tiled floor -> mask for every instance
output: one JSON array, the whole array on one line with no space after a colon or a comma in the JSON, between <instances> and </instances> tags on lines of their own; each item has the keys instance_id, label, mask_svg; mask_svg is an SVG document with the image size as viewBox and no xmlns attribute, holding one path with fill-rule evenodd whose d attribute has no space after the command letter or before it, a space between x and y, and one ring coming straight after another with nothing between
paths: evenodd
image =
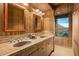
<instances>
[{"instance_id":1,"label":"tiled floor","mask_svg":"<svg viewBox=\"0 0 79 59\"><path fill-rule=\"evenodd\" d=\"M58 46L55 45L55 49L54 52L50 55L53 56L74 56L72 48L69 48Z\"/></svg>"}]
</instances>

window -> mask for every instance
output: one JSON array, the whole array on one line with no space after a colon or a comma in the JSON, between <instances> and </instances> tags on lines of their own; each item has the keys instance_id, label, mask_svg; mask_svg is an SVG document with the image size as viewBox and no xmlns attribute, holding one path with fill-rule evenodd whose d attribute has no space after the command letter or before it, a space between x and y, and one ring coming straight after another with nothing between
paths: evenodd
<instances>
[{"instance_id":1,"label":"window","mask_svg":"<svg viewBox=\"0 0 79 59\"><path fill-rule=\"evenodd\" d=\"M66 16L62 16L64 17L57 17L56 20L56 36L61 37L68 37L68 33L69 23L69 18Z\"/></svg>"}]
</instances>

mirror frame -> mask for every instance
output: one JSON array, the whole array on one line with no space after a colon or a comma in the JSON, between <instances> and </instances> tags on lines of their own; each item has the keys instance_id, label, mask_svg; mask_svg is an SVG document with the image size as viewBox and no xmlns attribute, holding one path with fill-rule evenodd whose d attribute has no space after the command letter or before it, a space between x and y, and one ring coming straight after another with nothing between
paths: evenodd
<instances>
[{"instance_id":1,"label":"mirror frame","mask_svg":"<svg viewBox=\"0 0 79 59\"><path fill-rule=\"evenodd\" d=\"M34 24L34 32L41 32L44 28L44 21L42 16L35 14L33 14ZM36 19L35 19L37 16L41 18L37 20L40 20L41 22L41 29L39 30L36 29Z\"/></svg>"},{"instance_id":2,"label":"mirror frame","mask_svg":"<svg viewBox=\"0 0 79 59\"><path fill-rule=\"evenodd\" d=\"M8 16L9 18L8 13L8 5L9 3L5 3L4 6L4 19L5 29L4 27L6 33L7 32L16 32L23 31L24 33L25 29L25 22L24 25L24 29L23 30L19 30L18 28L18 30L14 29L8 29ZM21 7L23 6L19 7L21 6L16 4L11 3L13 5L17 7L18 8L19 8L23 9L25 9ZM25 17L23 18L25 19ZM25 21L26 20L24 20L24 21Z\"/></svg>"}]
</instances>

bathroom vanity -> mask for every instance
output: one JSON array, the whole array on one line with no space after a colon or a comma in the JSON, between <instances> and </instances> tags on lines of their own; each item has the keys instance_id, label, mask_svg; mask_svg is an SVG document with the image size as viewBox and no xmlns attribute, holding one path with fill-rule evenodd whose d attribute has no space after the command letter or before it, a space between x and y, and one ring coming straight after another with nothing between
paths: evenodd
<instances>
[{"instance_id":1,"label":"bathroom vanity","mask_svg":"<svg viewBox=\"0 0 79 59\"><path fill-rule=\"evenodd\" d=\"M32 9L33 9L31 5L27 6L30 7L31 10L28 10L24 4L12 3L4 3L6 4L2 4L3 9L1 9L5 12L3 13L4 17L3 22L0 22L4 24L0 24L4 26L0 28L4 28L0 31L2 31L1 34L0 52L0 56L46 56L50 55L53 50L54 52L54 37L53 33L50 33L53 31L49 31L50 28L52 29L51 27L49 28L44 21L45 17L44 19L45 16L37 13L37 12L32 11ZM46 25L46 26L45 27L44 24ZM47 31L49 32L44 32ZM49 23L51 22L47 22Z\"/></svg>"},{"instance_id":2,"label":"bathroom vanity","mask_svg":"<svg viewBox=\"0 0 79 59\"><path fill-rule=\"evenodd\" d=\"M22 40L20 44L21 46L15 45L16 44L20 42L20 41L16 43L15 41L15 43L9 42L5 42L7 43L0 44L0 49L1 47L0 51L0 55L4 55L13 56L46 56L50 55L53 50L54 52L54 43L53 38L54 38L53 34L50 33L46 34L48 33L44 34L39 36L38 35L36 39L31 39L27 38L24 40ZM28 44L21 45L22 41L23 42L25 43L26 42L30 42Z\"/></svg>"}]
</instances>

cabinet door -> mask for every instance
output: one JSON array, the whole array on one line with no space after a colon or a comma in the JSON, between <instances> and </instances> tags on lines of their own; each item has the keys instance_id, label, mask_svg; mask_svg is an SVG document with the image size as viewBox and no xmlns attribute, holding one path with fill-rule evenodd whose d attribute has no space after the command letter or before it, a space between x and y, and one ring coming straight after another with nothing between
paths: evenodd
<instances>
[{"instance_id":1,"label":"cabinet door","mask_svg":"<svg viewBox=\"0 0 79 59\"><path fill-rule=\"evenodd\" d=\"M49 55L51 50L51 46L50 42L51 43L49 38L49 41L47 43L47 54Z\"/></svg>"},{"instance_id":2,"label":"cabinet door","mask_svg":"<svg viewBox=\"0 0 79 59\"><path fill-rule=\"evenodd\" d=\"M46 42L44 42L40 45L39 54L41 56L46 56Z\"/></svg>"},{"instance_id":3,"label":"cabinet door","mask_svg":"<svg viewBox=\"0 0 79 59\"><path fill-rule=\"evenodd\" d=\"M49 55L52 51L54 48L53 38L50 38L47 42L47 55Z\"/></svg>"},{"instance_id":4,"label":"cabinet door","mask_svg":"<svg viewBox=\"0 0 79 59\"><path fill-rule=\"evenodd\" d=\"M39 44L36 44L30 47L26 50L26 54L28 54L28 56L33 56L37 54L37 51L39 47Z\"/></svg>"},{"instance_id":5,"label":"cabinet door","mask_svg":"<svg viewBox=\"0 0 79 59\"><path fill-rule=\"evenodd\" d=\"M37 49L35 50L31 53L30 52L29 56L40 56L40 54L42 54L41 46L43 45L41 45L42 43L43 42L39 43L38 42L38 46L37 44L35 48ZM34 48L33 47L33 49L34 49Z\"/></svg>"},{"instance_id":6,"label":"cabinet door","mask_svg":"<svg viewBox=\"0 0 79 59\"><path fill-rule=\"evenodd\" d=\"M46 42L40 42L37 50L32 53L31 55L34 56L41 56L45 55L45 48L46 48L44 44Z\"/></svg>"},{"instance_id":7,"label":"cabinet door","mask_svg":"<svg viewBox=\"0 0 79 59\"><path fill-rule=\"evenodd\" d=\"M10 55L11 56L28 56L32 54L32 53L38 49L38 44L36 45L34 45L24 49Z\"/></svg>"},{"instance_id":8,"label":"cabinet door","mask_svg":"<svg viewBox=\"0 0 79 59\"><path fill-rule=\"evenodd\" d=\"M28 55L31 56L39 56L39 52L38 49L34 51L30 54Z\"/></svg>"},{"instance_id":9,"label":"cabinet door","mask_svg":"<svg viewBox=\"0 0 79 59\"><path fill-rule=\"evenodd\" d=\"M44 41L40 43L39 42L39 47L37 51L32 54L33 55L44 56L48 55L47 54L47 50L46 52L47 45L46 47L47 43L46 40Z\"/></svg>"}]
</instances>

